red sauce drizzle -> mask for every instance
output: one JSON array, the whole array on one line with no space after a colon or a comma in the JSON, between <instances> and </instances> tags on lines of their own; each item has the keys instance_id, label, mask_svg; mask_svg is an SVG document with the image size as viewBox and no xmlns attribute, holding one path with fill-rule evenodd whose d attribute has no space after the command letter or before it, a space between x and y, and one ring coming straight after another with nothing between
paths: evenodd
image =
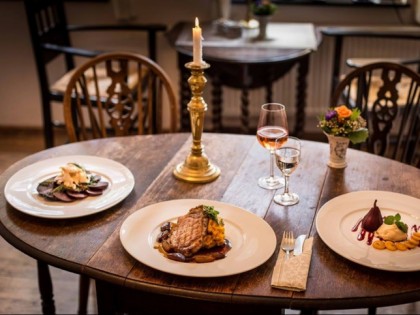
<instances>
[{"instance_id":1,"label":"red sauce drizzle","mask_svg":"<svg viewBox=\"0 0 420 315\"><path fill-rule=\"evenodd\" d=\"M374 232L369 232L363 228L361 228L360 232L357 237L357 240L362 241L365 239L366 233L368 234L366 243L369 245L371 245L374 237ZM359 229L359 227L362 221L362 217L361 219L359 219L357 223L352 227L351 231L354 232L358 231Z\"/></svg>"},{"instance_id":2,"label":"red sauce drizzle","mask_svg":"<svg viewBox=\"0 0 420 315\"><path fill-rule=\"evenodd\" d=\"M356 232L358 230L360 223L361 225L362 219L362 218L361 218L352 229L352 232Z\"/></svg>"}]
</instances>

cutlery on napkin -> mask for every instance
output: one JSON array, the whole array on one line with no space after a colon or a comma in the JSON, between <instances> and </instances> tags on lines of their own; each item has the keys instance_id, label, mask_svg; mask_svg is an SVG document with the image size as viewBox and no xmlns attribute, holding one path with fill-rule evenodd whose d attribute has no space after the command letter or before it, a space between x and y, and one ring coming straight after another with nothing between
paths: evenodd
<instances>
[{"instance_id":1,"label":"cutlery on napkin","mask_svg":"<svg viewBox=\"0 0 420 315\"><path fill-rule=\"evenodd\" d=\"M285 259L285 252L281 249L279 254L273 271L271 285L275 288L294 291L305 291L312 253L313 237L311 237L305 240L303 236L299 236L295 242L295 250L299 245L299 241L303 239L303 245L302 254L290 256L290 259Z\"/></svg>"}]
</instances>

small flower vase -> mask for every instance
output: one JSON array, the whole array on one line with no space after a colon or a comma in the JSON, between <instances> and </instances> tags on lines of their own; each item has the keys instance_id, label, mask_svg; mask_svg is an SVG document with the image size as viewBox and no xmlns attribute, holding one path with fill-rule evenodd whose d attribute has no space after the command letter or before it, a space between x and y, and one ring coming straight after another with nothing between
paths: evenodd
<instances>
[{"instance_id":1,"label":"small flower vase","mask_svg":"<svg viewBox=\"0 0 420 315\"><path fill-rule=\"evenodd\" d=\"M347 165L346 158L346 154L349 144L350 140L348 138L335 136L325 133L328 139L330 149L330 153L329 160L327 164L329 166L333 168L345 168Z\"/></svg>"},{"instance_id":2,"label":"small flower vase","mask_svg":"<svg viewBox=\"0 0 420 315\"><path fill-rule=\"evenodd\" d=\"M267 34L267 28L268 24L271 19L271 15L255 15L256 20L259 22L259 32L256 38L254 39L261 41L267 40L268 39Z\"/></svg>"}]
</instances>

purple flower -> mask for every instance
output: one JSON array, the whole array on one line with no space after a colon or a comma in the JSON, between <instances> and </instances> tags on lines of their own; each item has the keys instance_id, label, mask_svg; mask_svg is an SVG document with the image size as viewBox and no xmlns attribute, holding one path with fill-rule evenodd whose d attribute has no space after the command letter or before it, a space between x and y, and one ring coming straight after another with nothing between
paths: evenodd
<instances>
[{"instance_id":1,"label":"purple flower","mask_svg":"<svg viewBox=\"0 0 420 315\"><path fill-rule=\"evenodd\" d=\"M337 112L335 110L331 110L327 112L325 118L328 121L337 116Z\"/></svg>"}]
</instances>

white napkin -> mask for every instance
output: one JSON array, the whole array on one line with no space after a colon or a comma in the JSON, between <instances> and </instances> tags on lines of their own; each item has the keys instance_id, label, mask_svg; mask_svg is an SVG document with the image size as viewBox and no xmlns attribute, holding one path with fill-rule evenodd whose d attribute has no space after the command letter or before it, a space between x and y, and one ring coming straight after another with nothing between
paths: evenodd
<instances>
[{"instance_id":1,"label":"white napkin","mask_svg":"<svg viewBox=\"0 0 420 315\"><path fill-rule=\"evenodd\" d=\"M281 249L273 271L271 285L275 288L294 291L305 291L306 289L307 279L311 260L313 240L313 236L305 240L302 253L301 255L295 256L291 253L289 259L285 259L286 253Z\"/></svg>"}]
</instances>

